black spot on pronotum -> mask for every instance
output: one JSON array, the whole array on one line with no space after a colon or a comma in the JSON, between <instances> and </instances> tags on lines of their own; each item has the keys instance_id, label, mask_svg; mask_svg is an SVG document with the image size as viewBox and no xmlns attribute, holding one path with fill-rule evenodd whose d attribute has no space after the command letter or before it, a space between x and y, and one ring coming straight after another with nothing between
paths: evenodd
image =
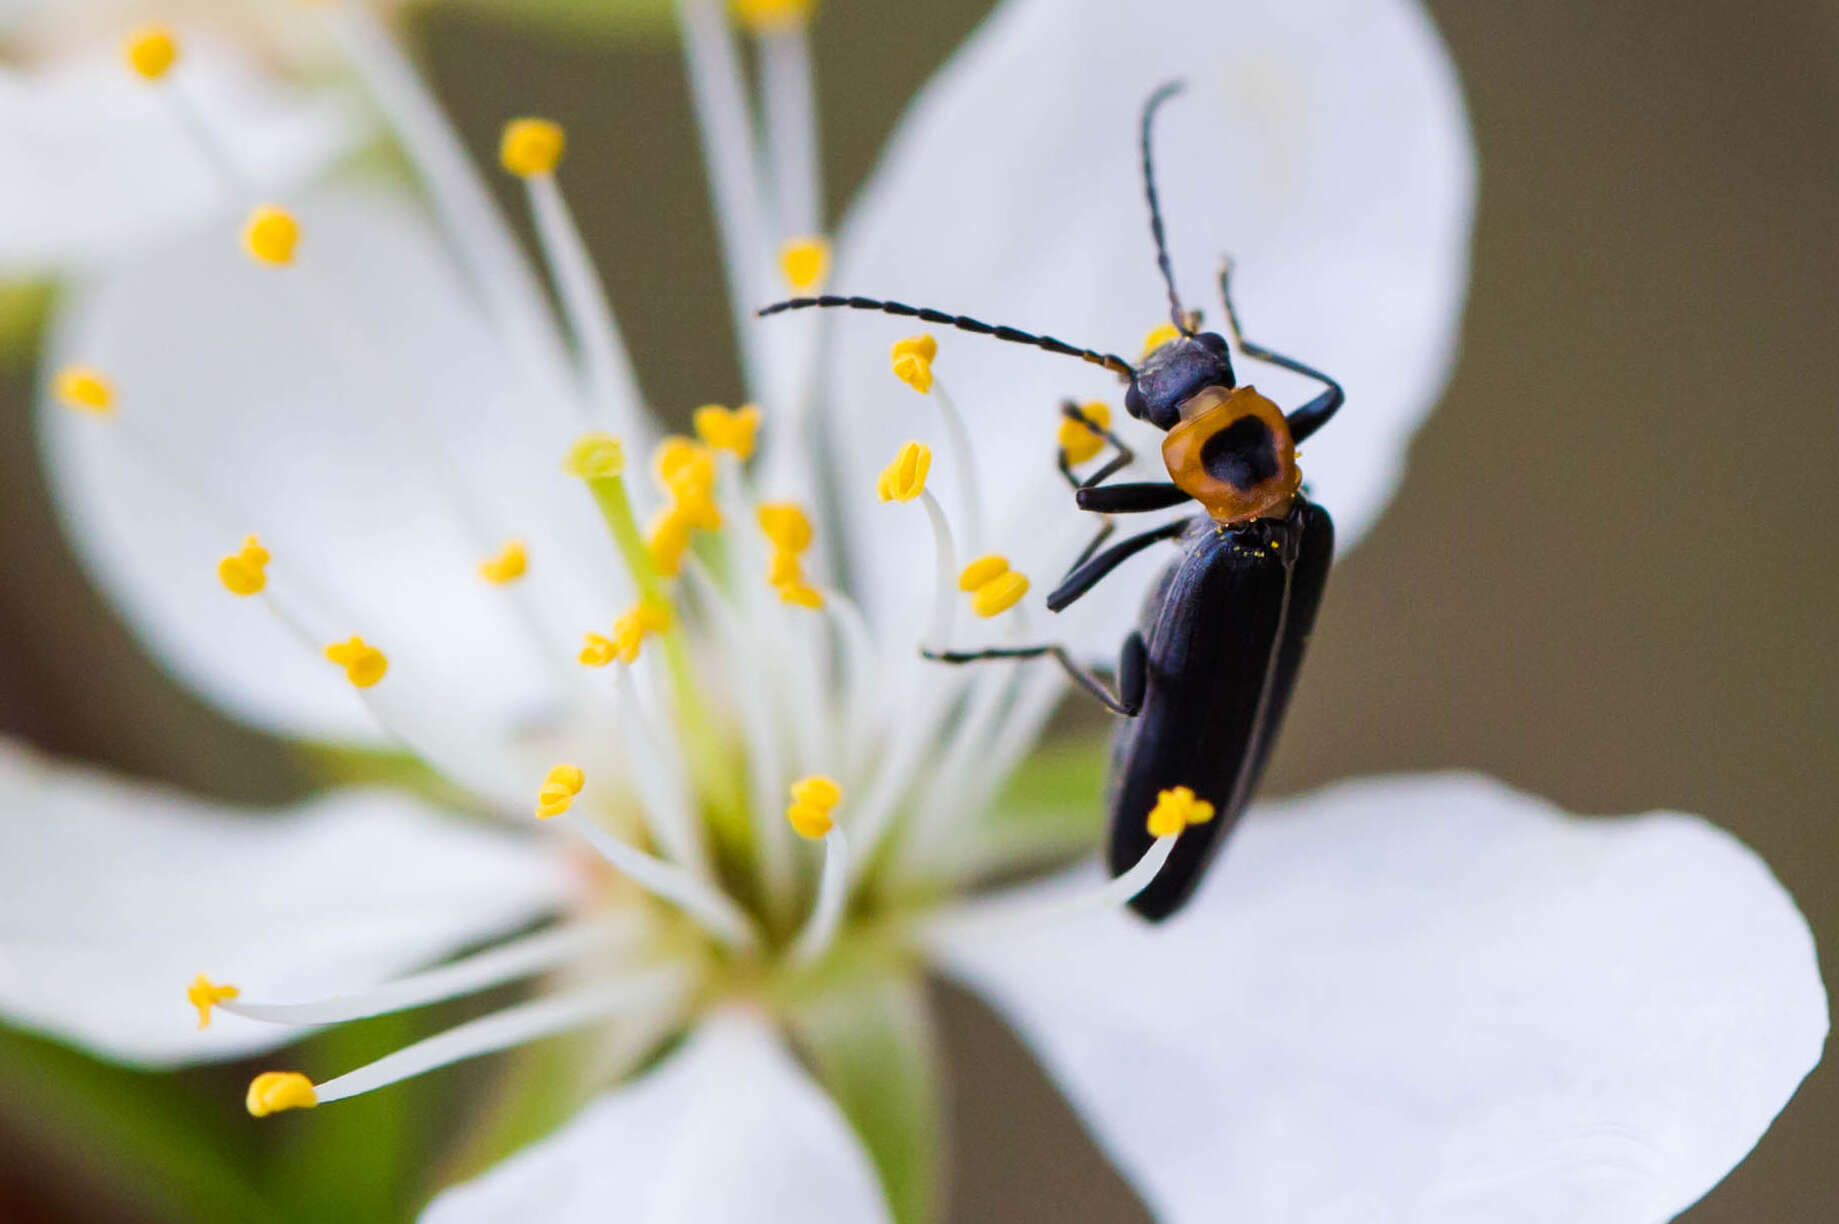
<instances>
[{"instance_id":1,"label":"black spot on pronotum","mask_svg":"<svg viewBox=\"0 0 1839 1224\"><path fill-rule=\"evenodd\" d=\"M1201 463L1205 471L1214 479L1241 490L1250 490L1275 476L1279 469L1274 436L1268 424L1256 415L1246 415L1204 440L1201 450Z\"/></svg>"}]
</instances>

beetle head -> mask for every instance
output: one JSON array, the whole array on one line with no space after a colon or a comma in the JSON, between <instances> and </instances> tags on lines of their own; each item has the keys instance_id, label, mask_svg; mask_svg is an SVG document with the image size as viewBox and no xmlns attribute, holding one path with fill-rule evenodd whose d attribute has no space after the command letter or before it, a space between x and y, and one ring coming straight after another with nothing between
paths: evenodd
<instances>
[{"instance_id":1,"label":"beetle head","mask_svg":"<svg viewBox=\"0 0 1839 1224\"><path fill-rule=\"evenodd\" d=\"M1237 385L1226 341L1222 336L1211 332L1178 336L1146 355L1125 395L1125 406L1130 415L1168 431L1181 421L1181 406L1206 388L1230 389Z\"/></svg>"}]
</instances>

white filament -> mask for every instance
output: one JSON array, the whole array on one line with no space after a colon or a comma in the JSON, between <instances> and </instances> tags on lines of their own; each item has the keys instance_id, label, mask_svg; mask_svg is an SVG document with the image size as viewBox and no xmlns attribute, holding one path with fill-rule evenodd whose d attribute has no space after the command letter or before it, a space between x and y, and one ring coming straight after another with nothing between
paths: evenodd
<instances>
[{"instance_id":1,"label":"white filament","mask_svg":"<svg viewBox=\"0 0 1839 1224\"><path fill-rule=\"evenodd\" d=\"M648 891L684 910L711 934L734 948L750 948L758 944L758 933L751 919L725 893L677 866L657 858L623 842L586 818L560 817L574 831L583 837L609 864Z\"/></svg>"},{"instance_id":2,"label":"white filament","mask_svg":"<svg viewBox=\"0 0 1839 1224\"><path fill-rule=\"evenodd\" d=\"M849 847L847 838L841 825L834 825L824 836L825 859L812 912L793 946L791 956L795 964L813 964L830 946L839 928L847 898L849 877Z\"/></svg>"},{"instance_id":3,"label":"white filament","mask_svg":"<svg viewBox=\"0 0 1839 1224\"><path fill-rule=\"evenodd\" d=\"M923 943L932 946L967 940L982 942L1028 935L1089 912L1123 907L1152 884L1165 865L1179 837L1178 833L1157 838L1131 868L1100 886L1044 899L1032 897L1027 890L959 905L925 918L915 932Z\"/></svg>"}]
</instances>

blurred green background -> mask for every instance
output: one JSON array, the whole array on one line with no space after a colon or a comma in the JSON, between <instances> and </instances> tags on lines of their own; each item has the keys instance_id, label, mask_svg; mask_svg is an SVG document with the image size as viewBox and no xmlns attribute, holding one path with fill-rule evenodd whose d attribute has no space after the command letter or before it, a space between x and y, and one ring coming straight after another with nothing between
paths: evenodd
<instances>
[{"instance_id":1,"label":"blurred green background","mask_svg":"<svg viewBox=\"0 0 1839 1224\"><path fill-rule=\"evenodd\" d=\"M1584 813L1674 807L1706 814L1760 850L1798 900L1824 948L1839 946L1834 711L1839 659L1832 648L1833 528L1839 514L1839 10L1828 0L1521 0L1513 5L1431 0L1468 89L1483 173L1473 290L1461 364L1441 410L1417 442L1402 493L1368 543L1338 569L1268 789L1280 793L1355 773L1473 765ZM595 250L619 257L613 295L660 401L685 407L739 390L728 353L699 342L727 325L678 54L667 34L552 38L472 9L417 11L411 37L451 109L482 154L509 113L551 113L571 129L570 192ZM238 1201L220 1162L268 1161L272 1195L353 1219L386 1218L419 1192L350 1141L431 1143L411 1122L488 1082L489 1067L350 1104L336 1135L257 1133L240 1120L241 1069L142 1079L87 1064L46 1044L0 1035L0 1221L183 1218L191 1194L215 1195L230 1217L262 1218L263 1200ZM0 372L0 726L53 749L237 799L274 799L304 785L300 765L278 745L220 721L162 677L86 585L54 527L34 463L27 367ZM1136 1220L1144 1216L1015 1042L979 1004L940 988L951 1116L949 1218L955 1221ZM815 27L820 86L824 119L833 212L862 177L905 100L988 7L987 0L831 0ZM1686 1218L1695 1224L1839 1219L1839 1069L1816 1072L1751 1158ZM313 1185L293 1174L316 1141L335 1151L342 1173ZM401 1040L384 1025L344 1035L346 1063ZM149 1094L145 1122L128 1126L121 1094ZM136 1159L166 1171L134 1178Z\"/></svg>"}]
</instances>

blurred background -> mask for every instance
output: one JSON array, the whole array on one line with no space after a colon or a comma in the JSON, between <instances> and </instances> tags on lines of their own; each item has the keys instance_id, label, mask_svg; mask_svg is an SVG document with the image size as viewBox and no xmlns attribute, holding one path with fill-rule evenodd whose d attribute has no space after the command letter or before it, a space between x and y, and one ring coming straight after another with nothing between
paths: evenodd
<instances>
[{"instance_id":1,"label":"blurred background","mask_svg":"<svg viewBox=\"0 0 1839 1224\"><path fill-rule=\"evenodd\" d=\"M1267 791L1288 792L1354 773L1474 766L1582 813L1676 808L1705 814L1760 851L1797 899L1829 957L1839 945L1839 755L1832 744L1839 658L1832 646L1839 478L1839 8L1829 0L1535 0L1483 5L1430 0L1467 86L1483 174L1472 293L1461 362L1441 409L1417 441L1402 491L1371 539L1337 570ZM621 319L662 403L735 397L739 378L697 338L726 326L680 62L667 28L588 29L563 39L478 8L447 5L410 11L411 41L477 152L488 157L507 114L550 113L571 130L570 191L592 244L620 252ZM349 1219L390 1218L421 1191L364 1155L391 1140L432 1146L411 1121L489 1080L490 1067L350 1103L339 1124L303 1138L239 1124L246 1067L146 1078L89 1063L47 1043L0 1031L0 1221L178 1219L171 1182L207 1183L219 1159L300 1166L303 1146L321 1144L343 1175L287 1189ZM165 679L88 587L53 523L35 461L29 358L11 355L0 377L0 726L50 749L234 799L271 800L301 791L309 775L287 749L219 719ZM941 986L951 1126L949 1216L954 1222L1146 1219L1012 1037L976 1002ZM905 100L989 7L987 0L831 0L814 27L821 97L851 101L823 112L833 213L861 180ZM1810 1079L1748 1161L1685 1218L1695 1224L1839 1219L1839 1070L1830 1063ZM346 1036L349 1063L401 1041L373 1024ZM89 1175L107 1159L112 1189ZM160 1132L184 1120L186 1143Z\"/></svg>"}]
</instances>

